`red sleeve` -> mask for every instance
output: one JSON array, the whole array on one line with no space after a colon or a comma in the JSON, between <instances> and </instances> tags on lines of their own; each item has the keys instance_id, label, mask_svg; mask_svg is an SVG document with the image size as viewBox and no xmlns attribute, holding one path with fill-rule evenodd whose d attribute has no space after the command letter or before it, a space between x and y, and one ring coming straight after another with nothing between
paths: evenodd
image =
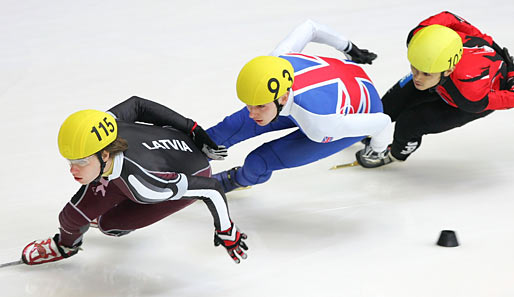
<instances>
[{"instance_id":1,"label":"red sleeve","mask_svg":"<svg viewBox=\"0 0 514 297\"><path fill-rule=\"evenodd\" d=\"M478 37L486 40L490 44L494 43L492 37L482 33L481 31L472 25L461 17L447 11L445 11L428 18L423 21L415 28L409 33L408 42L409 42L413 35L422 28L431 25L438 24L452 29L460 35L465 43L467 39L466 36Z\"/></svg>"},{"instance_id":2,"label":"red sleeve","mask_svg":"<svg viewBox=\"0 0 514 297\"><path fill-rule=\"evenodd\" d=\"M509 109L514 107L514 92L509 91L505 90L500 90L494 91L494 90L489 93L489 104L487 107L488 110L498 110Z\"/></svg>"}]
</instances>

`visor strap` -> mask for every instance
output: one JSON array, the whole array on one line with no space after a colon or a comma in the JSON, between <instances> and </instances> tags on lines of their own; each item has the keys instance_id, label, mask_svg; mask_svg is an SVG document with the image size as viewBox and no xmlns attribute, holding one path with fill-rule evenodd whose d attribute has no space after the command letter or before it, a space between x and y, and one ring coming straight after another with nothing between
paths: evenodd
<instances>
[{"instance_id":1,"label":"visor strap","mask_svg":"<svg viewBox=\"0 0 514 297\"><path fill-rule=\"evenodd\" d=\"M95 154L97 157L100 163L100 173L96 179L92 182L98 183L102 177L106 164L106 163L107 162L103 161L102 154L102 150Z\"/></svg>"}]
</instances>

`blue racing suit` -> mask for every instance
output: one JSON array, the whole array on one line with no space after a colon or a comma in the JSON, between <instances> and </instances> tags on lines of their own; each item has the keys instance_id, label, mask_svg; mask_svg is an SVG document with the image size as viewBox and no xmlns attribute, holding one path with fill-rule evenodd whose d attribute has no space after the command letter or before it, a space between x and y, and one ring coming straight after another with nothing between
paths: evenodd
<instances>
[{"instance_id":1,"label":"blue racing suit","mask_svg":"<svg viewBox=\"0 0 514 297\"><path fill-rule=\"evenodd\" d=\"M237 143L267 132L297 127L299 128L285 136L263 144L248 154L241 169L237 170L236 179L237 183L244 186L262 183L269 179L273 171L305 165L336 153L367 136L372 136L372 146L375 151L383 151L390 142L386 129L391 123L390 117L382 113L382 105L378 94L370 79L361 67L353 62L339 59L293 53L279 56L288 60L294 68L294 82L287 102L276 120L265 126L260 126L249 117L249 112L246 107L228 116L221 122L206 131L218 145L224 145L228 148Z\"/></svg>"}]
</instances>

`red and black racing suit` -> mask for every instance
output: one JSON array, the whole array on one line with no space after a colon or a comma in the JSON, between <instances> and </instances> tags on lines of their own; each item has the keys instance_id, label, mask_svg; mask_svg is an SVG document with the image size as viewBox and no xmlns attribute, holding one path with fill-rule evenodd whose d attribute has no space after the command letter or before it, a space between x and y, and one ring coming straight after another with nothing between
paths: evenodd
<instances>
[{"instance_id":1,"label":"red and black racing suit","mask_svg":"<svg viewBox=\"0 0 514 297\"><path fill-rule=\"evenodd\" d=\"M449 12L442 12L423 21L409 33L407 44L411 39L421 28L434 24L438 24L451 28L461 36L463 43L463 51L462 58L448 78L443 76L439 85L424 91L420 91L415 88L411 75L404 77L387 92L382 99L385 113L389 115L396 125L391 151L392 155L399 160L404 160L420 146L422 135L439 133L450 130L490 114L493 110L506 109L514 107L514 93L507 83L507 78L514 76L512 61L493 40L490 36L484 34L465 20Z\"/></svg>"}]
</instances>

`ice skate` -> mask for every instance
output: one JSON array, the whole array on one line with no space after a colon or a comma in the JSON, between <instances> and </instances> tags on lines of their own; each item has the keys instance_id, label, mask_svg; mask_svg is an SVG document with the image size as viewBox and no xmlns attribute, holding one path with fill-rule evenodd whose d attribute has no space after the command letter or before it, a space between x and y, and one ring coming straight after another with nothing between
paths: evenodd
<instances>
[{"instance_id":1,"label":"ice skate","mask_svg":"<svg viewBox=\"0 0 514 297\"><path fill-rule=\"evenodd\" d=\"M212 175L212 177L217 179L221 184L223 188L225 193L232 192L230 191L247 188L247 186L243 186L239 184L236 180L236 172L242 167L238 166L226 171L223 171L216 174Z\"/></svg>"},{"instance_id":2,"label":"ice skate","mask_svg":"<svg viewBox=\"0 0 514 297\"><path fill-rule=\"evenodd\" d=\"M394 159L390 153L390 149L388 148L381 152L374 152L371 146L367 145L364 149L360 150L356 153L356 157L358 164L365 168L374 168L382 166L390 163L394 161Z\"/></svg>"}]
</instances>

